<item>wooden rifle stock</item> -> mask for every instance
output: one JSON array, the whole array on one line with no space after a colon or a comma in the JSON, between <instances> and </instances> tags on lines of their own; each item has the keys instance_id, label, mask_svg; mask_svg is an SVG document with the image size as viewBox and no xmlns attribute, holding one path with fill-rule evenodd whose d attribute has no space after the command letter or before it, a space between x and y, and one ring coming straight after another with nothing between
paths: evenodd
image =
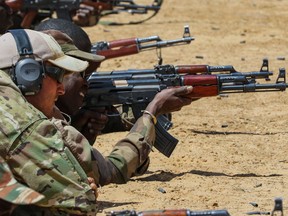
<instances>
[{"instance_id":1,"label":"wooden rifle stock","mask_svg":"<svg viewBox=\"0 0 288 216\"><path fill-rule=\"evenodd\" d=\"M99 55L105 56L105 59L107 59L119 57L129 55L136 54L140 51L139 50L137 45L127 46L121 47L117 49L101 50L97 51L96 54Z\"/></svg>"},{"instance_id":2,"label":"wooden rifle stock","mask_svg":"<svg viewBox=\"0 0 288 216\"><path fill-rule=\"evenodd\" d=\"M126 46L137 45L137 38L129 38L125 39L121 39L108 42L109 46L108 44L109 48L113 48L121 46Z\"/></svg>"},{"instance_id":3,"label":"wooden rifle stock","mask_svg":"<svg viewBox=\"0 0 288 216\"><path fill-rule=\"evenodd\" d=\"M175 71L180 74L211 74L214 72L237 72L232 65L221 65L217 66L203 65L178 65L176 66L175 67Z\"/></svg>"},{"instance_id":4,"label":"wooden rifle stock","mask_svg":"<svg viewBox=\"0 0 288 216\"><path fill-rule=\"evenodd\" d=\"M193 90L189 96L189 97L194 98L208 97L212 96L216 96L220 93L219 92L217 77L216 75L186 75L188 76L183 76L183 85L189 85L193 86Z\"/></svg>"},{"instance_id":5,"label":"wooden rifle stock","mask_svg":"<svg viewBox=\"0 0 288 216\"><path fill-rule=\"evenodd\" d=\"M97 50L96 48L95 53L96 54L104 56L105 56L105 59L115 58L118 57L135 54L139 53L139 49L137 43L137 38L129 38L125 39L116 40L108 42L103 42L105 47L104 49ZM93 54L93 49L92 52Z\"/></svg>"},{"instance_id":6,"label":"wooden rifle stock","mask_svg":"<svg viewBox=\"0 0 288 216\"><path fill-rule=\"evenodd\" d=\"M96 2L87 0L83 0L82 3L83 4L94 7L98 12L100 12L104 10L111 10L113 9L113 5L107 1L108 2Z\"/></svg>"},{"instance_id":7,"label":"wooden rifle stock","mask_svg":"<svg viewBox=\"0 0 288 216\"><path fill-rule=\"evenodd\" d=\"M115 40L107 42L101 42L95 43L92 47L91 52L100 55L105 56L105 59L107 59L125 56L139 53L140 51L141 43L160 40L158 36L150 36L152 37L144 38L131 38Z\"/></svg>"},{"instance_id":8,"label":"wooden rifle stock","mask_svg":"<svg viewBox=\"0 0 288 216\"><path fill-rule=\"evenodd\" d=\"M183 76L183 85L194 85L192 86L205 85L209 86L212 85L216 85L218 84L217 77L216 75L186 75L188 76Z\"/></svg>"},{"instance_id":9,"label":"wooden rifle stock","mask_svg":"<svg viewBox=\"0 0 288 216\"><path fill-rule=\"evenodd\" d=\"M142 211L141 214L143 216L189 216L189 214L187 214L187 210L157 210L159 211L156 210L152 211Z\"/></svg>"},{"instance_id":10,"label":"wooden rifle stock","mask_svg":"<svg viewBox=\"0 0 288 216\"><path fill-rule=\"evenodd\" d=\"M177 73L182 74L194 74L203 73L207 73L209 72L208 67L208 65L179 65L175 66L175 71L176 69Z\"/></svg>"}]
</instances>

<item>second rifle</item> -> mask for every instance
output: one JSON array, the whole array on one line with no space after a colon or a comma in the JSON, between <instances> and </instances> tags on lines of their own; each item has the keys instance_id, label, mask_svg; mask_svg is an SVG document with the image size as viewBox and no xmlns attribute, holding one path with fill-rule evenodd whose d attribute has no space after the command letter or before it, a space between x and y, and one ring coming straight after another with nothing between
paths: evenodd
<instances>
[{"instance_id":1,"label":"second rifle","mask_svg":"<svg viewBox=\"0 0 288 216\"><path fill-rule=\"evenodd\" d=\"M120 104L130 106L136 119L142 115L141 110L145 109L149 102L151 102L157 93L167 88L189 85L193 86L193 90L189 97L197 99L203 97L217 96L223 94L255 92L285 91L287 87L286 78L286 73L284 68L280 68L278 76L275 83L258 83L259 79L265 79L266 82L270 80L269 78L273 73L262 67L260 71L244 72L237 72L209 74L182 74L175 71L175 67L169 66L164 68L160 66L163 70L158 70L159 66L153 69L141 70L114 71L112 72L96 72L91 75L88 80L88 88L87 93L84 99L84 106L88 109L92 109L96 107L103 107ZM154 145L160 152L169 157L179 141L167 132L171 124L166 118L159 116L156 126L156 140ZM268 62L264 61L266 65L268 69Z\"/></svg>"},{"instance_id":2,"label":"second rifle","mask_svg":"<svg viewBox=\"0 0 288 216\"><path fill-rule=\"evenodd\" d=\"M95 54L105 56L105 59L109 59L119 57L135 54L144 51L154 49L160 49L165 47L169 47L173 46L190 44L193 39L190 34L189 26L184 26L184 32L182 38L171 40L163 40L158 36L152 36L144 38L132 38L122 39L106 42L108 41L102 41L92 44L91 52Z\"/></svg>"}]
</instances>

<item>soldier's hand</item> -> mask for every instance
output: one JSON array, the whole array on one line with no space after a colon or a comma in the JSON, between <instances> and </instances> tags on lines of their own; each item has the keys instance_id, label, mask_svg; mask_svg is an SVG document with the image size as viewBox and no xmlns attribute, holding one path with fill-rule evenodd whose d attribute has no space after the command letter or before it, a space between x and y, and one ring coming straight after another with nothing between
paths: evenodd
<instances>
[{"instance_id":1,"label":"soldier's hand","mask_svg":"<svg viewBox=\"0 0 288 216\"><path fill-rule=\"evenodd\" d=\"M87 178L90 186L94 192L96 199L97 200L99 193L98 195L98 190L96 189L98 189L94 179L91 177L89 177Z\"/></svg>"},{"instance_id":2,"label":"soldier's hand","mask_svg":"<svg viewBox=\"0 0 288 216\"><path fill-rule=\"evenodd\" d=\"M154 115L157 116L161 114L170 113L170 112L179 111L182 107L190 104L194 100L190 98L189 99L189 94L193 91L193 87L191 86L184 86L180 87L176 87L174 88L165 89L158 93L154 98L149 104L146 109L148 111Z\"/></svg>"},{"instance_id":3,"label":"soldier's hand","mask_svg":"<svg viewBox=\"0 0 288 216\"><path fill-rule=\"evenodd\" d=\"M71 125L73 126L83 134L87 139L91 145L93 145L95 141L97 136L101 134L101 132L104 128L108 121L108 117L105 113L105 108L94 110L96 111L81 109L75 114L72 117Z\"/></svg>"},{"instance_id":4,"label":"soldier's hand","mask_svg":"<svg viewBox=\"0 0 288 216\"><path fill-rule=\"evenodd\" d=\"M99 19L99 15L96 9L92 6L91 6L84 4L80 4L80 8L76 11L76 13L72 18L72 19L74 22L76 24L80 26L91 26L96 25Z\"/></svg>"}]
</instances>

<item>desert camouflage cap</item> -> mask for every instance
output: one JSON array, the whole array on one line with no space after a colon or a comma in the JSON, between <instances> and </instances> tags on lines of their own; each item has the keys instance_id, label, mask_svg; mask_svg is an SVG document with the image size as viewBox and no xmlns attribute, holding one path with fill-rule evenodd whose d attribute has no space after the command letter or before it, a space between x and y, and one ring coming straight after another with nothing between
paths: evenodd
<instances>
[{"instance_id":1,"label":"desert camouflage cap","mask_svg":"<svg viewBox=\"0 0 288 216\"><path fill-rule=\"evenodd\" d=\"M43 61L47 61L63 69L67 70L71 72L81 72L85 70L88 66L88 62L64 54L60 46L57 42L51 35L45 34L42 32L38 32L34 30L24 29L28 36L32 47L31 47L33 51L33 55L37 61L41 60ZM0 68L8 68L13 66L21 57L18 51L18 48L16 42L11 33L8 32L0 36L0 48L1 46L0 55Z\"/></svg>"},{"instance_id":2,"label":"desert camouflage cap","mask_svg":"<svg viewBox=\"0 0 288 216\"><path fill-rule=\"evenodd\" d=\"M80 50L75 46L73 40L66 34L58 30L51 29L47 30L41 31L52 36L60 45L62 50L66 55L82 59L83 60L91 61L96 62L100 62L104 60L105 58L104 56L98 55Z\"/></svg>"},{"instance_id":3,"label":"desert camouflage cap","mask_svg":"<svg viewBox=\"0 0 288 216\"><path fill-rule=\"evenodd\" d=\"M13 176L9 167L2 157L0 157L0 199L2 199L6 201L11 203L24 205L27 204L32 204L37 202L43 199L45 197L44 196L33 190L24 185L19 183Z\"/></svg>"},{"instance_id":4,"label":"desert camouflage cap","mask_svg":"<svg viewBox=\"0 0 288 216\"><path fill-rule=\"evenodd\" d=\"M103 56L94 54L82 51L78 49L75 45L67 43L63 44L60 44L61 47L63 52L67 55L74 57L79 58L83 60L91 61L96 62L100 62L104 60L106 58Z\"/></svg>"}]
</instances>

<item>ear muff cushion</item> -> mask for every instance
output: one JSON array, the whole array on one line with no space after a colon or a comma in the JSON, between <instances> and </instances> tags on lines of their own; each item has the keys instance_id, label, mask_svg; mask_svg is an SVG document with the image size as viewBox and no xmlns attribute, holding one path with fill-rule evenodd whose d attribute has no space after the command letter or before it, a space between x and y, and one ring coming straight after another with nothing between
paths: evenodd
<instances>
[{"instance_id":1,"label":"ear muff cushion","mask_svg":"<svg viewBox=\"0 0 288 216\"><path fill-rule=\"evenodd\" d=\"M31 58L25 58L20 60L19 60L15 66L15 82L24 94L34 94L38 92L41 88L41 86L43 78L43 68L42 64Z\"/></svg>"}]
</instances>

